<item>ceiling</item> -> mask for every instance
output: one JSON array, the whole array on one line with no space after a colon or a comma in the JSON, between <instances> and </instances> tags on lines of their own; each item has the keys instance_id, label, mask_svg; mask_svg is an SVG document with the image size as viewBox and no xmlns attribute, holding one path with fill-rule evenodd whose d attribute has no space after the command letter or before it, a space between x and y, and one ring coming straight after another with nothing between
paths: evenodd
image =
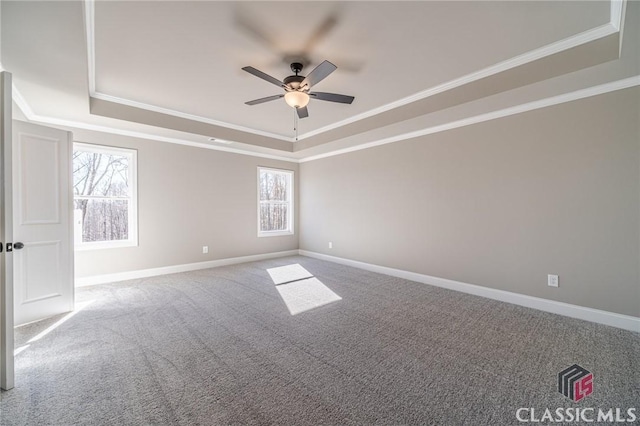
<instances>
[{"instance_id":1,"label":"ceiling","mask_svg":"<svg viewBox=\"0 0 640 426\"><path fill-rule=\"evenodd\" d=\"M19 104L28 116L50 118L49 123L155 136L160 140L177 140L210 145L209 136L234 142L233 149L302 158L304 150L365 134L470 103L619 58L619 29L611 25L613 7L608 1L426 2L153 2L147 1L1 2L1 67L13 73ZM280 89L241 70L243 66L251 65L279 79L291 74L289 63L295 59L305 62L304 75L326 58L339 68L316 87L320 91L349 94L356 98L351 106L312 100L309 106L310 117L300 121L298 142L293 127L293 110L280 100L254 106L244 105L245 101L280 93Z\"/></svg>"}]
</instances>

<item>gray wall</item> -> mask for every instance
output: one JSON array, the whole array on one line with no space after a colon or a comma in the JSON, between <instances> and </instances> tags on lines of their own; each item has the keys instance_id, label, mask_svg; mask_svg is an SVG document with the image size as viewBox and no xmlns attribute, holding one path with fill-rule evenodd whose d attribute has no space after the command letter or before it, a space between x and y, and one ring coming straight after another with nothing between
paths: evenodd
<instances>
[{"instance_id":1,"label":"gray wall","mask_svg":"<svg viewBox=\"0 0 640 426\"><path fill-rule=\"evenodd\" d=\"M634 88L547 108L419 138L301 164L300 173L301 249L360 261L640 317L640 107L640 89ZM560 275L560 288L547 287L547 273Z\"/></svg>"},{"instance_id":2,"label":"gray wall","mask_svg":"<svg viewBox=\"0 0 640 426\"><path fill-rule=\"evenodd\" d=\"M138 149L138 191L139 247L76 251L76 278L144 269L298 249L298 222L296 214L296 234L291 236L257 238L257 166L266 166L296 171L294 187L298 188L298 164L148 140L79 130L74 130L74 141ZM209 245L209 254L202 254L202 245Z\"/></svg>"}]
</instances>

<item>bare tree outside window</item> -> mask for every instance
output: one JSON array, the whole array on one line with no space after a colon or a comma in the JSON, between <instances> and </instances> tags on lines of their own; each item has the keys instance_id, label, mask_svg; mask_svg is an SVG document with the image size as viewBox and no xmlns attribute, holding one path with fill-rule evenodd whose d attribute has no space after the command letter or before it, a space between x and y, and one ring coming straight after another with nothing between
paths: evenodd
<instances>
[{"instance_id":1,"label":"bare tree outside window","mask_svg":"<svg viewBox=\"0 0 640 426\"><path fill-rule=\"evenodd\" d=\"M132 155L122 150L103 147L97 148L85 145L76 144L73 155L73 178L74 206L76 222L81 222L81 229L76 228L76 232L81 232L81 238L75 239L80 243L86 243L116 241L125 241L130 239L131 228L130 223L132 203L132 176L131 169Z\"/></svg>"},{"instance_id":2,"label":"bare tree outside window","mask_svg":"<svg viewBox=\"0 0 640 426\"><path fill-rule=\"evenodd\" d=\"M292 180L293 172L259 168L259 174L258 187L259 193L259 232L263 235L288 233L292 233Z\"/></svg>"}]
</instances>

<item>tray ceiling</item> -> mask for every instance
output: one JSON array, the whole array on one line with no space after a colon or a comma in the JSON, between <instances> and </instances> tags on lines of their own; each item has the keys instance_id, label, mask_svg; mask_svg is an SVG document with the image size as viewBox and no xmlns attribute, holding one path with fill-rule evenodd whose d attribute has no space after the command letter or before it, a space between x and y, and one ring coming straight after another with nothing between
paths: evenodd
<instances>
[{"instance_id":1,"label":"tray ceiling","mask_svg":"<svg viewBox=\"0 0 640 426\"><path fill-rule=\"evenodd\" d=\"M161 137L204 141L212 136L237 142L238 146L264 152L293 152L395 124L616 58L618 37L610 27L611 3L598 1L440 2L165 2L110 1L84 2L6 2L2 3L2 67L13 72L15 85L33 115L56 118L60 123L84 123L88 126L118 127L121 131L154 133ZM248 64L281 79L291 74L288 63L295 59L306 63L305 74L324 59L334 62L339 69L318 85L316 90L354 95L355 103L346 105L311 100L309 118L300 121L300 142L293 143L293 110L281 100L250 107L243 102L279 93L279 89L240 70Z\"/></svg>"}]
</instances>

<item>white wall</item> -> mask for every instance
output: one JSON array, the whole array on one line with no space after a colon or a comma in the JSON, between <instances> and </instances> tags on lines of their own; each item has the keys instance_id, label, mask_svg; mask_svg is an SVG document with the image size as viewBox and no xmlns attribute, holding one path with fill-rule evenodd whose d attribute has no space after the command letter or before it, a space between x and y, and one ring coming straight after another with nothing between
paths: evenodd
<instances>
[{"instance_id":1,"label":"white wall","mask_svg":"<svg viewBox=\"0 0 640 426\"><path fill-rule=\"evenodd\" d=\"M640 315L640 88L633 88L423 137L300 164L301 207L300 249L354 260L628 315ZM560 275L560 288L547 287L547 273Z\"/></svg>"},{"instance_id":2,"label":"white wall","mask_svg":"<svg viewBox=\"0 0 640 426\"><path fill-rule=\"evenodd\" d=\"M265 166L293 170L297 185L298 165L293 163L147 140L74 129L74 141L137 149L138 153L138 189L139 243L137 247L76 251L76 278L140 270L297 249L298 245L298 232L291 236L257 238L257 166ZM202 254L203 245L209 246L209 254Z\"/></svg>"}]
</instances>

